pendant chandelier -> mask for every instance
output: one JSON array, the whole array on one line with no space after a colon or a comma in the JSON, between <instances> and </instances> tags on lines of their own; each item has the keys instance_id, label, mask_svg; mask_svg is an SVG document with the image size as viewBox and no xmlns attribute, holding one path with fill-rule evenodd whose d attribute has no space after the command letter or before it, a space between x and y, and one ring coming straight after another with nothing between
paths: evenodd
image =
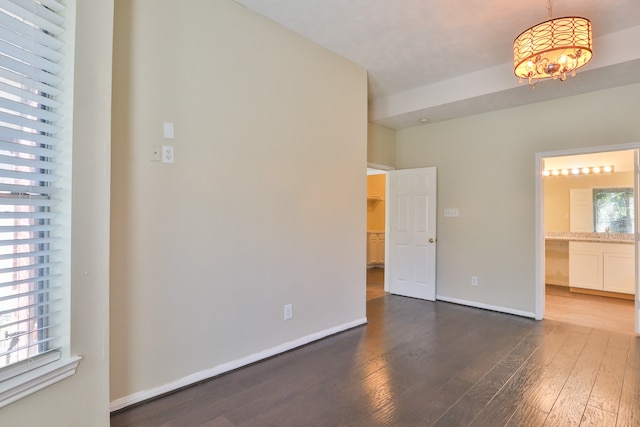
<instances>
[{"instance_id":1,"label":"pendant chandelier","mask_svg":"<svg viewBox=\"0 0 640 427\"><path fill-rule=\"evenodd\" d=\"M567 17L551 19L552 13L551 0L547 0L548 20L532 27L521 33L514 41L514 72L521 84L525 78L532 87L540 79L551 78L565 81L567 74L574 76L577 69L585 65L592 58L592 33L591 22L587 19L579 17Z\"/></svg>"}]
</instances>

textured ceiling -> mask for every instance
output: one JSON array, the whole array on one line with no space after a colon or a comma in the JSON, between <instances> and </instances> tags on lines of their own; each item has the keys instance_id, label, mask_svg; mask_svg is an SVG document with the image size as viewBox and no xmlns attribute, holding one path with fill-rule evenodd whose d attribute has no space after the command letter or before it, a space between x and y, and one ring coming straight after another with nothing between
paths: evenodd
<instances>
[{"instance_id":1,"label":"textured ceiling","mask_svg":"<svg viewBox=\"0 0 640 427\"><path fill-rule=\"evenodd\" d=\"M460 0L235 0L240 4L329 49L366 69L369 77L370 120L394 128L418 125L420 117L427 117L433 122L507 107L640 81L640 0L553 0L553 17L573 15L586 17L592 21L594 34L594 60L578 72L578 77L563 82L545 82L537 86L562 85L562 90L537 90L534 97L524 85L520 86L512 71L512 42L525 29L547 19L546 1ZM607 82L586 78L579 84L580 76L600 68L606 69ZM597 62L599 54L605 59Z\"/></svg>"}]
</instances>

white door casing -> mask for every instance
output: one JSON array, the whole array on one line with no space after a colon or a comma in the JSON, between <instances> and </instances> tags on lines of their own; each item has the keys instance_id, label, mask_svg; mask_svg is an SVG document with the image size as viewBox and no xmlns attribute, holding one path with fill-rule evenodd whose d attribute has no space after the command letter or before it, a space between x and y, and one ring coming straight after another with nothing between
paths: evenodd
<instances>
[{"instance_id":1,"label":"white door casing","mask_svg":"<svg viewBox=\"0 0 640 427\"><path fill-rule=\"evenodd\" d=\"M535 320L542 320L545 312L545 255L544 192L544 188L542 176L545 164L544 159L565 156L629 150L634 150L634 194L635 212L640 212L640 141L635 143L576 149L563 150L551 152L535 153L536 183L535 187L536 197L535 203L536 209L536 267ZM635 263L635 298L634 327L636 335L640 335L640 215L634 215Z\"/></svg>"},{"instance_id":2,"label":"white door casing","mask_svg":"<svg viewBox=\"0 0 640 427\"><path fill-rule=\"evenodd\" d=\"M387 233L388 256L386 267L385 281L389 284L389 292L393 294L435 301L436 289L436 220L437 172L435 167L392 171L388 175L388 184L390 205L388 210Z\"/></svg>"},{"instance_id":3,"label":"white door casing","mask_svg":"<svg viewBox=\"0 0 640 427\"><path fill-rule=\"evenodd\" d=\"M634 199L635 207L634 224L635 268L635 296L634 301L635 305L634 316L634 327L636 335L640 335L640 227L640 220L639 216L640 208L640 150L636 149L634 152Z\"/></svg>"}]
</instances>

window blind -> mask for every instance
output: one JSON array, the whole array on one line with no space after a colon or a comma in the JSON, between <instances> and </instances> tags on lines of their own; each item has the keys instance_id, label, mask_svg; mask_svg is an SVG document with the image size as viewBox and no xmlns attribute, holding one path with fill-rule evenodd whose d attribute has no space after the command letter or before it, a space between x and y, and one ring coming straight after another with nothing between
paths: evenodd
<instances>
[{"instance_id":1,"label":"window blind","mask_svg":"<svg viewBox=\"0 0 640 427\"><path fill-rule=\"evenodd\" d=\"M57 124L61 117L57 112L61 105L57 97L62 93L57 87L62 81L58 74L62 70L60 49L63 44L57 37L62 34L64 21L60 14L64 6L56 0L0 0L0 380L3 370L20 363L27 365L43 355L56 351L59 347L56 324L57 304L55 219L56 145L59 141L56 135L60 129Z\"/></svg>"}]
</instances>

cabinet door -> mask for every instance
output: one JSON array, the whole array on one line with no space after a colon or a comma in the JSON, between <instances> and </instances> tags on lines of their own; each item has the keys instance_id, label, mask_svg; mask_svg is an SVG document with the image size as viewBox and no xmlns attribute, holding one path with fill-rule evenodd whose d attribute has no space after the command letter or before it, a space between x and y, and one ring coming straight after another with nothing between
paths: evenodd
<instances>
[{"instance_id":1,"label":"cabinet door","mask_svg":"<svg viewBox=\"0 0 640 427\"><path fill-rule=\"evenodd\" d=\"M378 255L377 262L382 265L384 265L385 261L385 234L383 233L379 233L378 236Z\"/></svg>"},{"instance_id":2,"label":"cabinet door","mask_svg":"<svg viewBox=\"0 0 640 427\"><path fill-rule=\"evenodd\" d=\"M603 286L605 291L634 294L635 290L635 267L633 249L633 245L625 245L625 251L618 251L615 253L605 252L603 255L603 267L604 275Z\"/></svg>"},{"instance_id":3,"label":"cabinet door","mask_svg":"<svg viewBox=\"0 0 640 427\"><path fill-rule=\"evenodd\" d=\"M602 253L597 247L593 247L589 244L581 244L581 242L570 242L569 263L569 274L570 286L590 289L603 290L603 270Z\"/></svg>"},{"instance_id":4,"label":"cabinet door","mask_svg":"<svg viewBox=\"0 0 640 427\"><path fill-rule=\"evenodd\" d=\"M375 233L371 235L372 255L372 263L374 264L378 264L379 262L380 257L379 252L379 240L378 233Z\"/></svg>"},{"instance_id":5,"label":"cabinet door","mask_svg":"<svg viewBox=\"0 0 640 427\"><path fill-rule=\"evenodd\" d=\"M368 233L367 252L367 265L370 266L375 264L377 259L377 233Z\"/></svg>"}]
</instances>

